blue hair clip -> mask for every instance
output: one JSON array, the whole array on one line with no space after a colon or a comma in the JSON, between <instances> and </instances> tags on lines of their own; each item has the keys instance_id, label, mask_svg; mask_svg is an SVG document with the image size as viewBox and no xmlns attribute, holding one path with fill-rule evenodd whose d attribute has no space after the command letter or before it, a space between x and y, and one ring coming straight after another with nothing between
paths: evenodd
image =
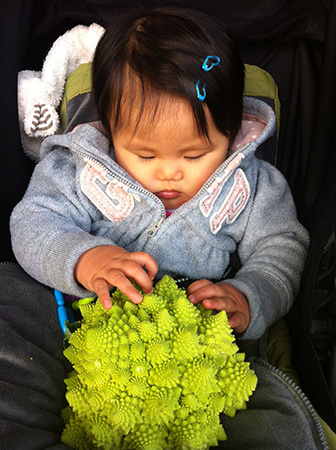
<instances>
[{"instance_id":1,"label":"blue hair clip","mask_svg":"<svg viewBox=\"0 0 336 450\"><path fill-rule=\"evenodd\" d=\"M217 56L208 55L202 65L202 69L206 72L210 71L212 68L220 63L220 58Z\"/></svg>"},{"instance_id":2,"label":"blue hair clip","mask_svg":"<svg viewBox=\"0 0 336 450\"><path fill-rule=\"evenodd\" d=\"M205 88L206 86L207 85L203 84L202 91L201 93L199 86L200 82L200 80L198 80L195 86L196 87L197 97L200 101L204 101L204 100L206 96L206 92Z\"/></svg>"},{"instance_id":3,"label":"blue hair clip","mask_svg":"<svg viewBox=\"0 0 336 450\"><path fill-rule=\"evenodd\" d=\"M220 58L217 56L208 55L204 61L202 65L202 70L206 72L210 71L212 68L220 63ZM204 83L202 87L202 91L201 93L200 86L200 80L198 80L195 86L196 87L197 97L200 101L204 101L204 100L206 96L205 84Z\"/></svg>"}]
</instances>

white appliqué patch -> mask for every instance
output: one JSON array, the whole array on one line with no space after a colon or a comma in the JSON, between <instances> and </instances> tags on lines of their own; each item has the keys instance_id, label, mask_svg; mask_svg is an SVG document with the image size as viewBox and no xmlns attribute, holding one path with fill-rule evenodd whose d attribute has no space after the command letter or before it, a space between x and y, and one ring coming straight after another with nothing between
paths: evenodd
<instances>
[{"instance_id":1,"label":"white appliqu\u00e9 patch","mask_svg":"<svg viewBox=\"0 0 336 450\"><path fill-rule=\"evenodd\" d=\"M225 183L229 178L232 174L235 169L239 166L241 162L244 158L244 154L238 154L228 165L225 169L222 175L217 177L207 190L209 192L199 201L199 207L204 217L208 217L212 211L213 206Z\"/></svg>"},{"instance_id":2,"label":"white appliqu\u00e9 patch","mask_svg":"<svg viewBox=\"0 0 336 450\"><path fill-rule=\"evenodd\" d=\"M213 234L216 234L222 227L224 223L230 224L235 221L244 209L250 196L250 185L244 172L241 168L236 169L244 157L242 154L236 157L228 166L225 170L222 176L217 178L208 189L208 194L200 200L199 207L202 213L205 217L209 217L213 209L214 204L220 193L225 183L234 171L234 181L231 189L219 209L214 212L209 219L210 229Z\"/></svg>"},{"instance_id":3,"label":"white appliqu\u00e9 patch","mask_svg":"<svg viewBox=\"0 0 336 450\"><path fill-rule=\"evenodd\" d=\"M116 179L110 179L106 177L108 170L93 161L88 161L80 177L81 187L82 191L92 202L107 218L113 222L121 222L130 215L134 207L134 197L128 191L128 186L124 183Z\"/></svg>"},{"instance_id":4,"label":"white appliqu\u00e9 patch","mask_svg":"<svg viewBox=\"0 0 336 450\"><path fill-rule=\"evenodd\" d=\"M250 196L250 186L246 176L242 169L238 168L234 175L234 184L221 206L220 209L213 214L210 219L210 228L212 233L215 234L221 229L224 223L231 224L235 221L244 209Z\"/></svg>"}]
</instances>

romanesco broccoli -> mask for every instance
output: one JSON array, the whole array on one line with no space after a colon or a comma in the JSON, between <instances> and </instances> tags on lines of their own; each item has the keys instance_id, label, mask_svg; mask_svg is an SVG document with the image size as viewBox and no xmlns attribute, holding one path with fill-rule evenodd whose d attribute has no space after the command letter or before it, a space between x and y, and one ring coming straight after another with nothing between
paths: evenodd
<instances>
[{"instance_id":1,"label":"romanesco broccoli","mask_svg":"<svg viewBox=\"0 0 336 450\"><path fill-rule=\"evenodd\" d=\"M156 284L153 295L145 295L141 304L135 305L118 290L112 296L112 308L106 311L99 301L81 306L82 319L81 326L70 336L69 345L63 352L73 365L73 369L66 380L67 390L66 396L69 406L62 412L65 425L61 440L71 447L82 450L97 448L106 450L119 449L148 450L175 449L204 450L217 445L219 440L226 440L226 434L220 422L220 413L234 417L236 410L246 408L246 403L256 386L256 376L244 359L245 355L239 352L224 310L214 315L200 304L195 306L188 301L185 291L179 289L172 277L166 276Z\"/></svg>"}]
</instances>

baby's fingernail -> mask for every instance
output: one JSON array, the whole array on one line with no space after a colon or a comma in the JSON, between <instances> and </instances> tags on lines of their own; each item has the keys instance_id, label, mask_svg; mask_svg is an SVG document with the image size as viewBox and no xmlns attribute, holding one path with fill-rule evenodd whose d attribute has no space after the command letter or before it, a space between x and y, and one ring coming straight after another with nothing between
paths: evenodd
<instances>
[{"instance_id":1,"label":"baby's fingernail","mask_svg":"<svg viewBox=\"0 0 336 450\"><path fill-rule=\"evenodd\" d=\"M141 302L143 298L141 294L139 293L138 295L134 295L133 299L134 303L139 303Z\"/></svg>"},{"instance_id":2,"label":"baby's fingernail","mask_svg":"<svg viewBox=\"0 0 336 450\"><path fill-rule=\"evenodd\" d=\"M111 301L104 301L106 302L102 302L103 308L108 310L109 309L110 309L112 305Z\"/></svg>"},{"instance_id":3,"label":"baby's fingernail","mask_svg":"<svg viewBox=\"0 0 336 450\"><path fill-rule=\"evenodd\" d=\"M195 301L195 297L192 295L191 294L188 298L190 302L194 303Z\"/></svg>"}]
</instances>

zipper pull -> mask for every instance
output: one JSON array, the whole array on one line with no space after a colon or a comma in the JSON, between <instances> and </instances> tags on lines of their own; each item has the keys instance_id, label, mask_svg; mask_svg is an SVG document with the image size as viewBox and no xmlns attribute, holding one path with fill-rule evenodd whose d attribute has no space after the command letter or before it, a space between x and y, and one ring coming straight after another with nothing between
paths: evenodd
<instances>
[{"instance_id":1,"label":"zipper pull","mask_svg":"<svg viewBox=\"0 0 336 450\"><path fill-rule=\"evenodd\" d=\"M164 220L165 219L161 217L157 223L155 225L148 229L147 234L149 237L153 237L155 235L162 224Z\"/></svg>"}]
</instances>

